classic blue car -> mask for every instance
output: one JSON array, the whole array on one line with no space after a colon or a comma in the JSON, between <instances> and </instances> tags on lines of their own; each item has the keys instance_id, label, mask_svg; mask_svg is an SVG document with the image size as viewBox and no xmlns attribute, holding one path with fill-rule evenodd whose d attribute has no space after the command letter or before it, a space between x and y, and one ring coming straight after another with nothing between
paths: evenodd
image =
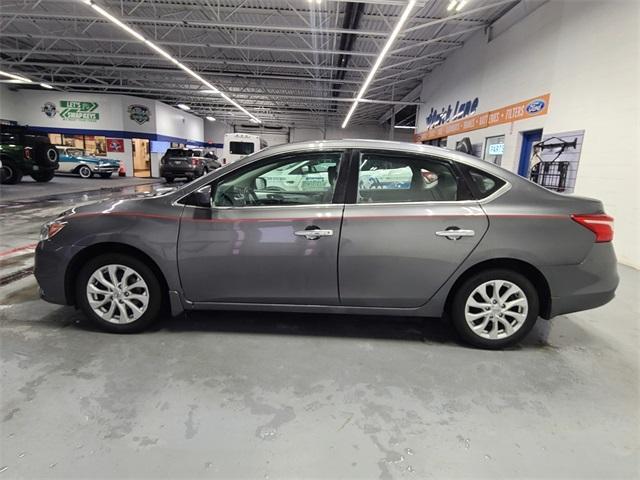
<instances>
[{"instance_id":1,"label":"classic blue car","mask_svg":"<svg viewBox=\"0 0 640 480\"><path fill-rule=\"evenodd\" d=\"M116 160L88 155L81 149L73 147L61 146L57 146L59 154L59 165L58 172L79 174L83 178L90 178L95 174L99 175L103 178L109 178L115 172L119 171L120 163Z\"/></svg>"}]
</instances>

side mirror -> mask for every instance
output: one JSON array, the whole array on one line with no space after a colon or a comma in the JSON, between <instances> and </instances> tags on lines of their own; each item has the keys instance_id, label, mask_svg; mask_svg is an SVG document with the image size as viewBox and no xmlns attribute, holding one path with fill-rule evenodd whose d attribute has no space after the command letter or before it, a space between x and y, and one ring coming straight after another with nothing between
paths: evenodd
<instances>
[{"instance_id":1,"label":"side mirror","mask_svg":"<svg viewBox=\"0 0 640 480\"><path fill-rule=\"evenodd\" d=\"M211 207L211 190L208 186L207 188L196 191L191 194L191 204L195 206L204 207Z\"/></svg>"},{"instance_id":2,"label":"side mirror","mask_svg":"<svg viewBox=\"0 0 640 480\"><path fill-rule=\"evenodd\" d=\"M255 190L265 190L267 187L267 183L266 179L262 178L263 177L259 177L255 179Z\"/></svg>"}]
</instances>

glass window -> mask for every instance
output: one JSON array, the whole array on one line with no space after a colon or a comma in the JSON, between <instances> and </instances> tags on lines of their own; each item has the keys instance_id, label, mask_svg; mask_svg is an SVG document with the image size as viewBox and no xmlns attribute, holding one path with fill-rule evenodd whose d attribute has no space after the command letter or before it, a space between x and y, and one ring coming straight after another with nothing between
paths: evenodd
<instances>
[{"instance_id":1,"label":"glass window","mask_svg":"<svg viewBox=\"0 0 640 480\"><path fill-rule=\"evenodd\" d=\"M99 156L106 156L106 137L102 136L91 136L87 135L85 138L85 148L86 154L90 155Z\"/></svg>"},{"instance_id":2,"label":"glass window","mask_svg":"<svg viewBox=\"0 0 640 480\"><path fill-rule=\"evenodd\" d=\"M501 134L500 136L488 137L485 142L484 159L485 160L500 166L504 150L504 146L505 136Z\"/></svg>"},{"instance_id":3,"label":"glass window","mask_svg":"<svg viewBox=\"0 0 640 480\"><path fill-rule=\"evenodd\" d=\"M254 153L254 144L251 142L230 142L230 154L248 155Z\"/></svg>"},{"instance_id":4,"label":"glass window","mask_svg":"<svg viewBox=\"0 0 640 480\"><path fill-rule=\"evenodd\" d=\"M214 187L213 206L231 206L235 207L252 206L307 205L332 203L339 164L342 152L324 152L319 153L300 154L282 157L266 164L262 163L239 173L228 176Z\"/></svg>"},{"instance_id":5,"label":"glass window","mask_svg":"<svg viewBox=\"0 0 640 480\"><path fill-rule=\"evenodd\" d=\"M453 201L460 200L457 179L449 165L445 162L425 157L422 158L383 153L361 153L358 186L358 203L412 202L431 201Z\"/></svg>"},{"instance_id":6,"label":"glass window","mask_svg":"<svg viewBox=\"0 0 640 480\"><path fill-rule=\"evenodd\" d=\"M480 194L480 198L484 198L490 195L502 187L505 183L504 181L485 172L473 168L469 168L469 174L476 188Z\"/></svg>"},{"instance_id":7,"label":"glass window","mask_svg":"<svg viewBox=\"0 0 640 480\"><path fill-rule=\"evenodd\" d=\"M49 139L52 144L57 145L62 145L62 135L60 134L53 133L49 133Z\"/></svg>"},{"instance_id":8,"label":"glass window","mask_svg":"<svg viewBox=\"0 0 640 480\"><path fill-rule=\"evenodd\" d=\"M71 147L79 148L84 150L84 135L68 135L64 134L63 137L63 145Z\"/></svg>"}]
</instances>

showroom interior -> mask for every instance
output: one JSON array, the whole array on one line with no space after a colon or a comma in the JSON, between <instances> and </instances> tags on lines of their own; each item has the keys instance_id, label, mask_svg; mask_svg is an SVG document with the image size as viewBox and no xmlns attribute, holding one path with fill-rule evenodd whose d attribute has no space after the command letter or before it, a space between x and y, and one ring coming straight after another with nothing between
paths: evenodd
<instances>
[{"instance_id":1,"label":"showroom interior","mask_svg":"<svg viewBox=\"0 0 640 480\"><path fill-rule=\"evenodd\" d=\"M640 1L622 0L3 0L0 6L0 363L0 478L358 478L640 478L640 157L634 143L640 136ZM526 306L517 343L469 342L456 323L458 308L472 330L470 303L463 294L476 277L516 269L502 280L521 288ZM123 274L111 273L113 306L130 294L144 299L124 312L140 320L155 308L158 320L135 330L101 328L85 311L108 300L89 291L108 255ZM283 238L290 224L306 215L312 202L316 224ZM428 168L390 166L400 151L409 158L429 158ZM273 157L283 166L243 183ZM433 220L447 229L421 239L423 225ZM417 308L416 291L428 290L439 274L445 276ZM453 227L453 217L475 222L474 230ZM486 318L507 314L488 302ZM474 238L449 272L444 266ZM537 267L507 257L518 250ZM608 291L593 299L594 286L608 282ZM323 257L327 245L335 245L337 260ZM571 307L559 297L572 287ZM335 289L320 292L326 276ZM412 222L397 219L413 208ZM482 261L466 269L482 251Z\"/></svg>"}]
</instances>

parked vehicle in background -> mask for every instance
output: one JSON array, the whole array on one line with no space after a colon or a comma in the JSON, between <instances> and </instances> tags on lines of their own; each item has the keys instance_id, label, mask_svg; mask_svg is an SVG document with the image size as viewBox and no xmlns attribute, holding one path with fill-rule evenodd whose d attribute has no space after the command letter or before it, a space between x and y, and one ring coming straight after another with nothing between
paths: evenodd
<instances>
[{"instance_id":1,"label":"parked vehicle in background","mask_svg":"<svg viewBox=\"0 0 640 480\"><path fill-rule=\"evenodd\" d=\"M59 155L56 147L52 145L48 137L45 133L34 131L26 127L0 125L0 158L2 165L0 172L0 183L5 184L14 184L19 183L24 175L29 175L38 182L48 182L54 177L55 171L58 167L58 161Z\"/></svg>"},{"instance_id":2,"label":"parked vehicle in background","mask_svg":"<svg viewBox=\"0 0 640 480\"><path fill-rule=\"evenodd\" d=\"M202 150L191 149L187 148L170 148L165 153L161 159L160 166L160 176L164 178L169 183L173 182L176 178L185 178L188 180L192 180L201 176L220 167L220 164L214 156L204 157Z\"/></svg>"},{"instance_id":3,"label":"parked vehicle in background","mask_svg":"<svg viewBox=\"0 0 640 480\"><path fill-rule=\"evenodd\" d=\"M257 152L267 147L267 143L257 135L241 133L229 133L224 135L224 141L222 159L222 165L233 163L247 156Z\"/></svg>"},{"instance_id":4,"label":"parked vehicle in background","mask_svg":"<svg viewBox=\"0 0 640 480\"><path fill-rule=\"evenodd\" d=\"M121 163L117 160L89 155L81 149L74 147L62 146L58 146L59 156L59 165L58 172L76 174L85 179L98 175L102 178L110 178L112 174L119 171Z\"/></svg>"},{"instance_id":5,"label":"parked vehicle in background","mask_svg":"<svg viewBox=\"0 0 640 480\"><path fill-rule=\"evenodd\" d=\"M597 307L612 299L618 284L617 264L613 246L613 219L606 215L600 200L554 193L495 165L451 150L407 143L364 140L341 140L278 145L162 196L75 207L43 226L35 258L35 273L43 298L54 303L77 305L96 325L113 332L139 332L158 318L163 305L169 305L174 316L186 310L255 310L366 314L431 317L447 316L465 342L485 348L501 348L522 340L540 316L544 318ZM305 164L327 166L330 182L312 182L316 188L307 188L303 179L298 190L272 191L266 186L270 173ZM391 183L382 189L359 181L373 164L380 170L410 169L412 180ZM311 169L302 169L301 177L318 175Z\"/></svg>"}]
</instances>

